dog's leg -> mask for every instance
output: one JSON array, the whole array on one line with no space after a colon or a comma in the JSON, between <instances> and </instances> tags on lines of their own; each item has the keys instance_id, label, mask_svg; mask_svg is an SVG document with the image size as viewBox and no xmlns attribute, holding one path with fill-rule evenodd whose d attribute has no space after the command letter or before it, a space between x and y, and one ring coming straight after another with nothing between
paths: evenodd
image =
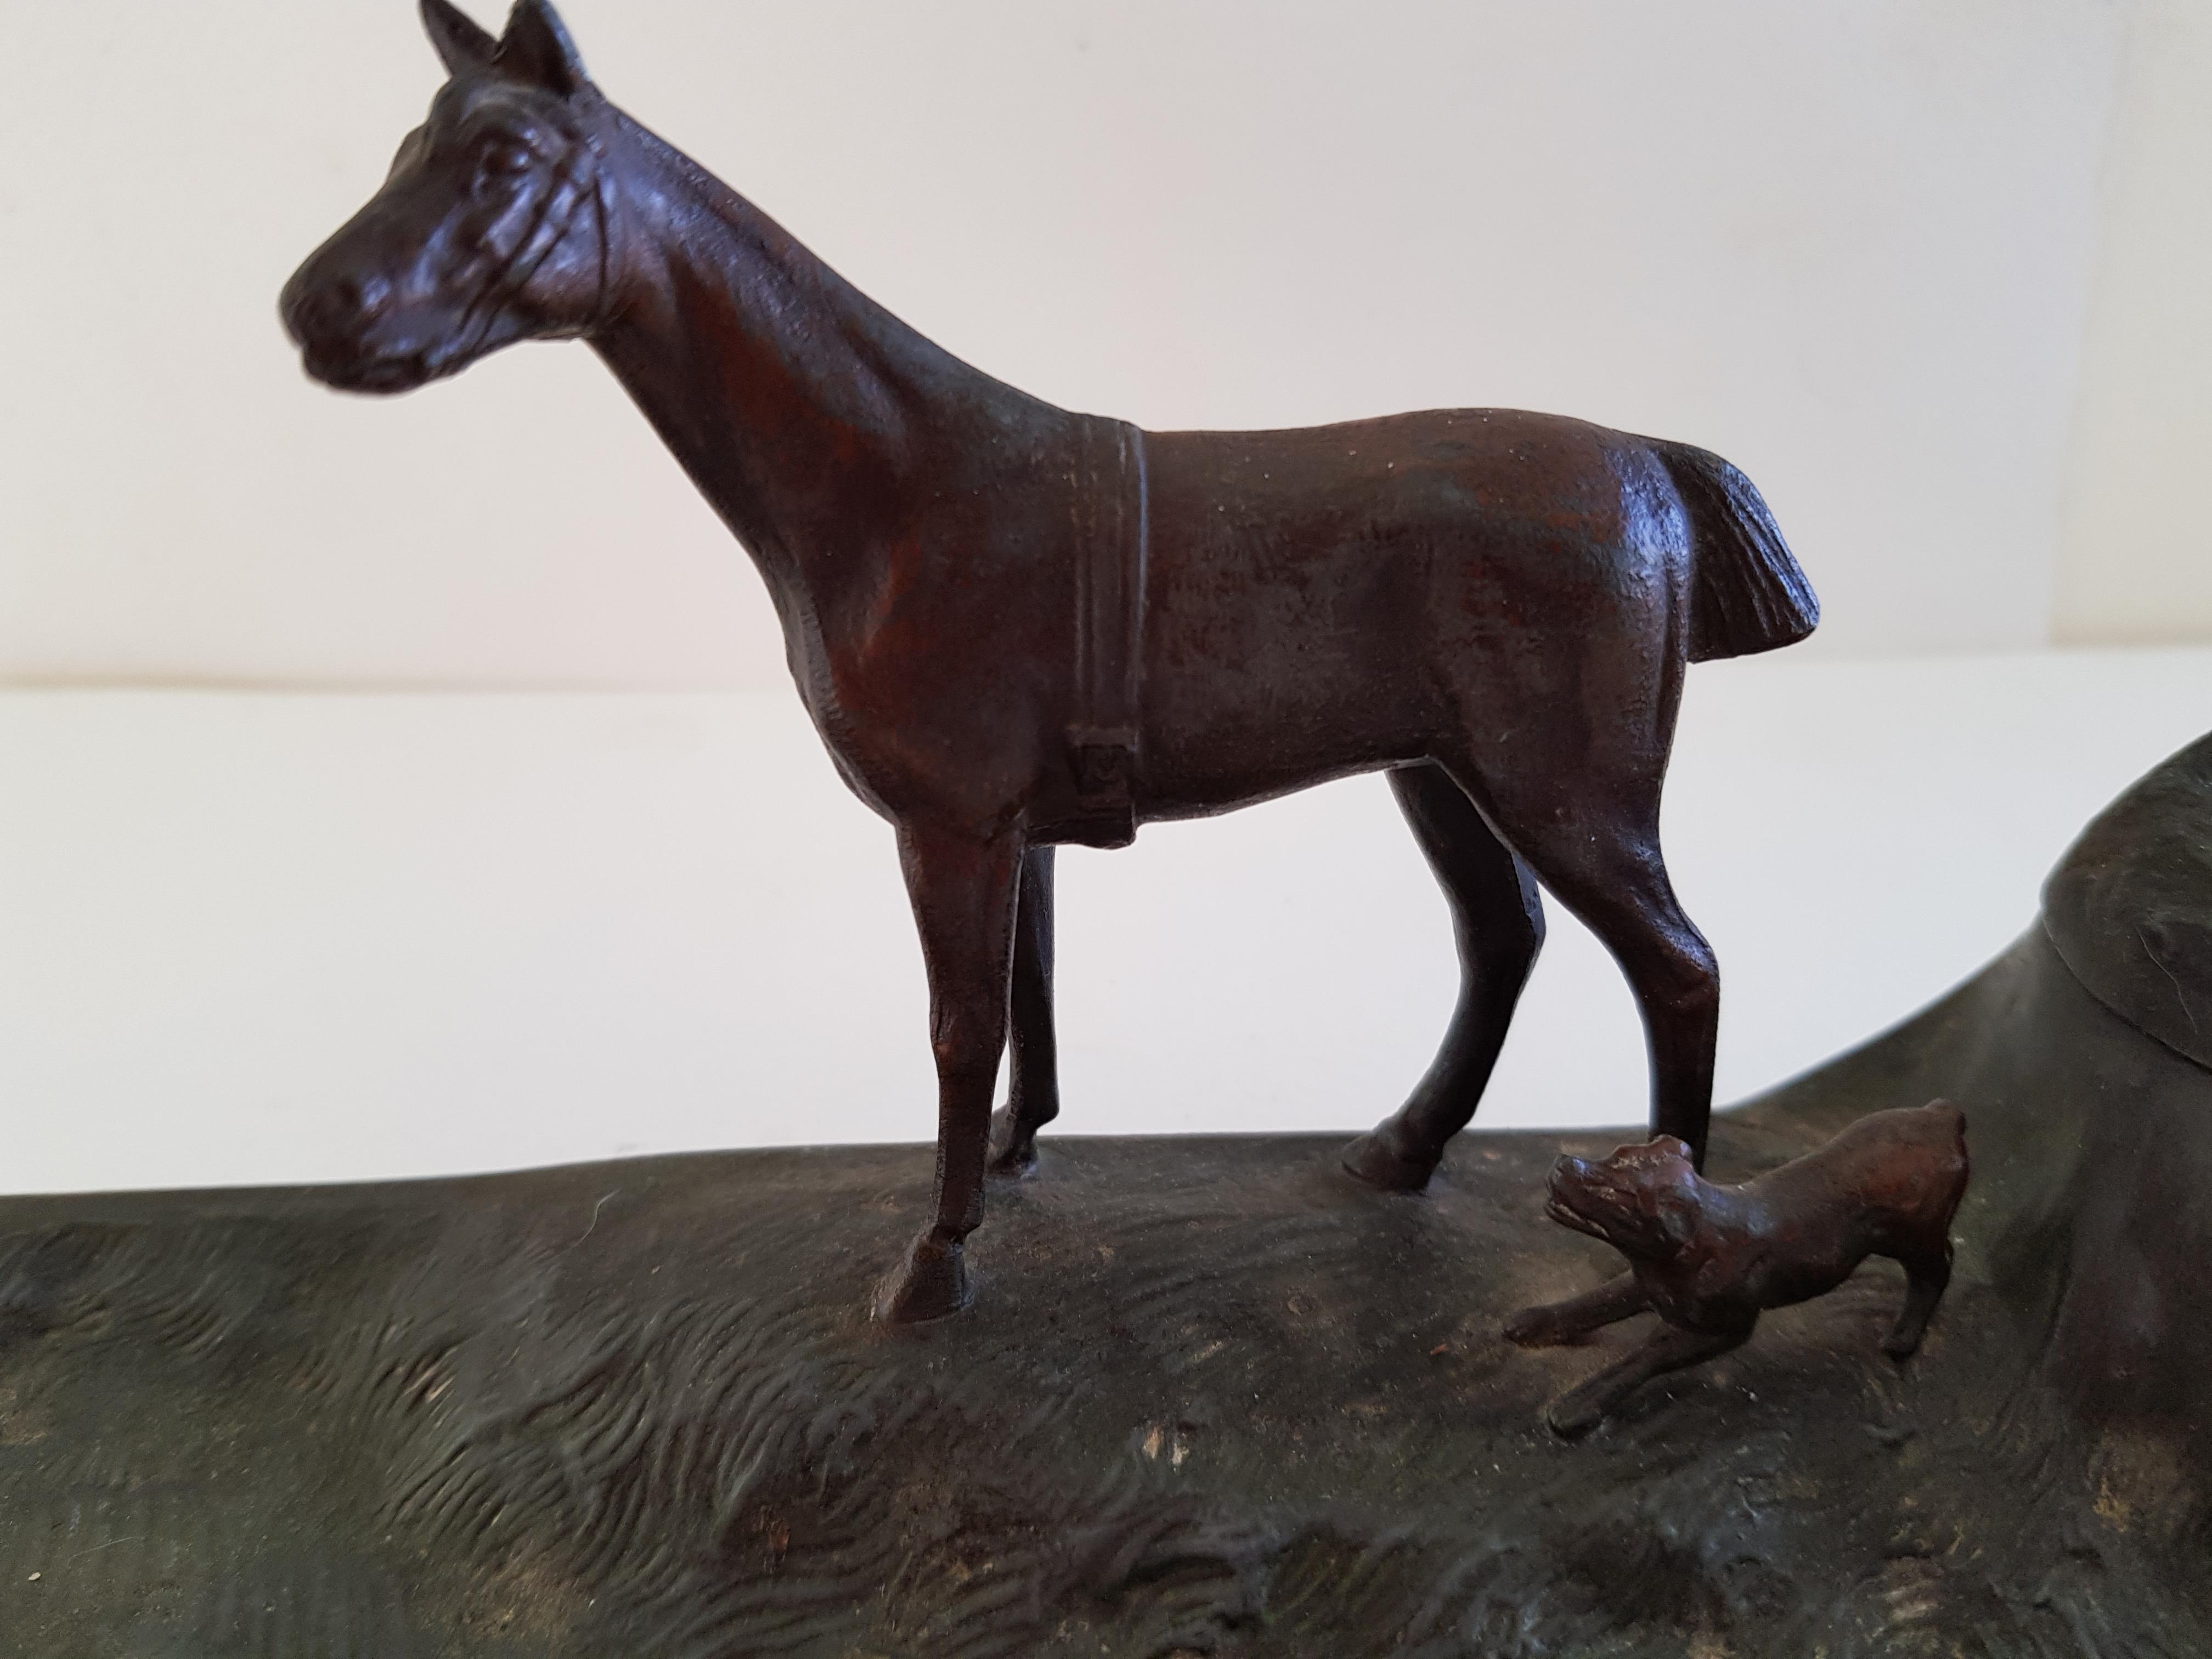
<instances>
[{"instance_id":1,"label":"dog's leg","mask_svg":"<svg viewBox=\"0 0 2212 1659\"><path fill-rule=\"evenodd\" d=\"M1646 1308L1647 1302L1633 1273L1626 1273L1581 1296L1522 1310L1508 1321L1502 1332L1508 1340L1525 1347L1559 1345L1607 1325L1631 1317Z\"/></svg>"},{"instance_id":2,"label":"dog's leg","mask_svg":"<svg viewBox=\"0 0 2212 1659\"><path fill-rule=\"evenodd\" d=\"M1932 1252L1901 1260L1907 1275L1907 1297L1895 1325L1881 1346L1886 1354L1901 1360L1917 1351L1931 1317L1945 1291L1951 1272L1951 1249L1947 1238L1940 1253Z\"/></svg>"},{"instance_id":3,"label":"dog's leg","mask_svg":"<svg viewBox=\"0 0 2212 1659\"><path fill-rule=\"evenodd\" d=\"M1562 1395L1548 1410L1546 1419L1554 1432L1566 1438L1578 1437L1596 1426L1644 1382L1655 1376L1708 1359L1741 1346L1755 1326L1755 1320L1737 1331L1712 1334L1664 1323L1643 1346Z\"/></svg>"}]
</instances>

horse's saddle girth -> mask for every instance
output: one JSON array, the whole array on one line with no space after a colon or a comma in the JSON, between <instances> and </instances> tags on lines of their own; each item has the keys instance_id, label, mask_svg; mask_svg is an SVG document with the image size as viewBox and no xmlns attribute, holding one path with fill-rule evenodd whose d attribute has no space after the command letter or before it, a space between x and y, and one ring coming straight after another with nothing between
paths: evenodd
<instances>
[{"instance_id":1,"label":"horse's saddle girth","mask_svg":"<svg viewBox=\"0 0 2212 1659\"><path fill-rule=\"evenodd\" d=\"M1139 714L1147 547L1147 501L1144 434L1127 422L1094 417L1084 422L1073 483L1074 624L1072 716L1065 735L1071 798L1031 828L1036 839L1110 848L1124 847L1134 839L1133 786L1139 748Z\"/></svg>"}]
</instances>

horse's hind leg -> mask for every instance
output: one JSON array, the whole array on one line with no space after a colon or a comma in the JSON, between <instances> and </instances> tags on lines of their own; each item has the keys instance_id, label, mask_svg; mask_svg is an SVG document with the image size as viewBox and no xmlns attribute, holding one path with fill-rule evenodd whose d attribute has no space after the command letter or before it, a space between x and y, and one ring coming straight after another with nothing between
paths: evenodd
<instances>
[{"instance_id":1,"label":"horse's hind leg","mask_svg":"<svg viewBox=\"0 0 2212 1659\"><path fill-rule=\"evenodd\" d=\"M1462 967L1460 998L1438 1053L1403 1107L1345 1149L1343 1167L1363 1181L1389 1190L1415 1191L1426 1185L1450 1138L1471 1120L1495 1064L1516 1002L1543 941L1541 897L1529 872L1491 830L1473 802L1441 766L1424 763L1392 769L1390 785L1449 902Z\"/></svg>"},{"instance_id":2,"label":"horse's hind leg","mask_svg":"<svg viewBox=\"0 0 2212 1659\"><path fill-rule=\"evenodd\" d=\"M1651 1068L1650 1130L1685 1140L1699 1168L1703 1164L1710 1114L1719 1002L1718 968L1711 947L1679 905L1665 868L1658 836L1659 775L1664 762L1664 746L1641 774L1585 781L1539 793L1532 779L1518 787L1503 781L1487 803L1501 831L1551 890L1596 933L1620 963L1638 1003L1646 1031Z\"/></svg>"},{"instance_id":3,"label":"horse's hind leg","mask_svg":"<svg viewBox=\"0 0 2212 1659\"><path fill-rule=\"evenodd\" d=\"M1048 844L1029 848L1024 856L1019 881L1011 997L1011 1057L1009 1102L994 1121L991 1174L1018 1176L1036 1168L1036 1133L1059 1115L1055 1033L1053 1006L1054 848Z\"/></svg>"}]
</instances>

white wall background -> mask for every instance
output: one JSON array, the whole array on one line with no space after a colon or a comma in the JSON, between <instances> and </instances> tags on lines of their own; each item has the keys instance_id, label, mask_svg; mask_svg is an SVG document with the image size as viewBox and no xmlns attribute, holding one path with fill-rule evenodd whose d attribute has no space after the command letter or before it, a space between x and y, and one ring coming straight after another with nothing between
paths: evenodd
<instances>
[{"instance_id":1,"label":"white wall background","mask_svg":"<svg viewBox=\"0 0 2212 1659\"><path fill-rule=\"evenodd\" d=\"M1705 443L1742 464L1766 491L1827 603L1816 653L2034 646L2065 639L2204 636L2212 628L2212 567L2191 473L2212 426L2205 293L2212 12L2201 0L1563 0L1284 3L570 0L566 15L609 94L757 200L892 309L987 368L1051 398L1162 426L1292 424L1449 403L1538 406ZM8 0L0 88L0 678L20 680L702 688L781 683L772 619L754 576L592 356L579 346L524 348L397 402L343 399L304 381L272 314L283 276L372 190L440 73L406 0L128 0L79 7Z\"/></svg>"},{"instance_id":2,"label":"white wall background","mask_svg":"<svg viewBox=\"0 0 2212 1659\"><path fill-rule=\"evenodd\" d=\"M2067 643L2212 638L2212 523L2201 484L2212 449L2212 6L2203 0L2136 0L2130 9L2125 64L2106 161L2100 273L2087 330L2054 616L2056 637Z\"/></svg>"}]
</instances>

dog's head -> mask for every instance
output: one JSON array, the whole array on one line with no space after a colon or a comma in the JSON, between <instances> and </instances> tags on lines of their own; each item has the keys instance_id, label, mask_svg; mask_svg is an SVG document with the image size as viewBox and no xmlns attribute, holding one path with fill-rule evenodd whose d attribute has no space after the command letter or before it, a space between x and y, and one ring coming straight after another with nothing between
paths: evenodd
<instances>
[{"instance_id":1,"label":"dog's head","mask_svg":"<svg viewBox=\"0 0 2212 1659\"><path fill-rule=\"evenodd\" d=\"M1676 1137L1661 1135L1643 1145L1621 1146L1602 1163L1562 1156L1549 1176L1547 1213L1563 1224L1609 1243L1632 1259L1660 1263L1674 1255L1693 1234L1702 1204L1701 1181L1692 1161L1691 1148Z\"/></svg>"}]
</instances>

